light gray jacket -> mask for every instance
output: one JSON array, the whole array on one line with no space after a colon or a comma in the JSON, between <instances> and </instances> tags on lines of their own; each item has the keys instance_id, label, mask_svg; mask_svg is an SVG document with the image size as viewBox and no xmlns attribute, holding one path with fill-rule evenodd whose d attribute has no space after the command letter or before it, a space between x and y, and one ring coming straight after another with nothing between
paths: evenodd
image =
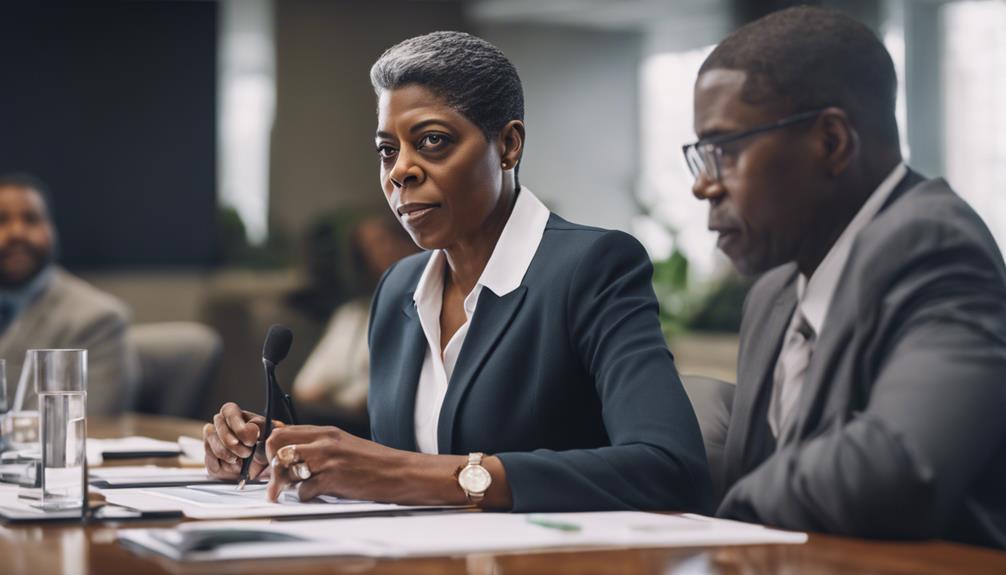
<instances>
[{"instance_id":1,"label":"light gray jacket","mask_svg":"<svg viewBox=\"0 0 1006 575\"><path fill-rule=\"evenodd\" d=\"M129 323L129 314L124 304L56 266L48 285L20 314L0 337L0 358L6 359L9 395L12 404L27 349L36 348L84 348L88 350L88 386L87 415L105 415L121 413L131 405L138 380L138 364L135 353L127 341L126 334ZM37 403L32 381L28 377L23 409L36 409Z\"/></svg>"}]
</instances>

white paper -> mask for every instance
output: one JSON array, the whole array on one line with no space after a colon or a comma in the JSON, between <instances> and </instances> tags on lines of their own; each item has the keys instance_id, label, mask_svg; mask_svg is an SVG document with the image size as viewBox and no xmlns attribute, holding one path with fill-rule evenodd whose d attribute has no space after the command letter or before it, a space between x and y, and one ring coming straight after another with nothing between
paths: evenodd
<instances>
[{"instance_id":1,"label":"white paper","mask_svg":"<svg viewBox=\"0 0 1006 575\"><path fill-rule=\"evenodd\" d=\"M807 534L769 529L761 526L691 515L668 515L634 512L535 514L536 519L578 526L579 530L565 531L529 523L527 515L467 512L401 517L328 519L266 524L253 522L214 522L181 524L177 530L207 530L211 533L232 530L265 530L297 537L297 541L227 544L208 551L181 553L165 540L164 530L142 529L120 530L119 539L128 545L148 549L175 559L210 560L246 558L355 555L392 558L457 555L478 552L498 552L569 548L625 547L675 547L765 544L798 544L806 542Z\"/></svg>"},{"instance_id":2,"label":"white paper","mask_svg":"<svg viewBox=\"0 0 1006 575\"><path fill-rule=\"evenodd\" d=\"M142 478L155 478L160 477L167 478L193 476L203 479L209 478L205 467L195 468L164 467L153 465L145 465L143 466L120 466L93 468L89 470L92 477L104 479L116 479L137 477Z\"/></svg>"},{"instance_id":3,"label":"white paper","mask_svg":"<svg viewBox=\"0 0 1006 575\"><path fill-rule=\"evenodd\" d=\"M17 502L18 496L19 486L14 484L0 483L0 505L8 505Z\"/></svg>"},{"instance_id":4,"label":"white paper","mask_svg":"<svg viewBox=\"0 0 1006 575\"><path fill-rule=\"evenodd\" d=\"M24 521L33 521L37 520L42 521L56 519L69 519L78 518L82 515L80 508L65 510L44 510L34 506L40 503L36 500L16 499L12 501L5 501L0 507L0 517L7 519L14 519Z\"/></svg>"},{"instance_id":5,"label":"white paper","mask_svg":"<svg viewBox=\"0 0 1006 575\"><path fill-rule=\"evenodd\" d=\"M180 468L149 465L145 466L122 466L89 468L89 478L91 482L100 481L107 483L107 487L127 486L142 487L147 483L168 484L166 483L182 486L211 481L205 468Z\"/></svg>"},{"instance_id":6,"label":"white paper","mask_svg":"<svg viewBox=\"0 0 1006 575\"><path fill-rule=\"evenodd\" d=\"M186 436L179 436L177 441L178 445L182 452L182 463L188 463L203 464L205 457L205 451L203 441L197 438Z\"/></svg>"},{"instance_id":7,"label":"white paper","mask_svg":"<svg viewBox=\"0 0 1006 575\"><path fill-rule=\"evenodd\" d=\"M171 487L128 489L105 489L101 490L107 502L143 511L180 511L187 517L195 519L225 519L373 513L392 513L443 508L430 506L408 506L347 500L323 496L308 502L301 502L293 491L284 493L276 504L267 500L264 485L247 485L244 491L238 491L235 485Z\"/></svg>"}]
</instances>

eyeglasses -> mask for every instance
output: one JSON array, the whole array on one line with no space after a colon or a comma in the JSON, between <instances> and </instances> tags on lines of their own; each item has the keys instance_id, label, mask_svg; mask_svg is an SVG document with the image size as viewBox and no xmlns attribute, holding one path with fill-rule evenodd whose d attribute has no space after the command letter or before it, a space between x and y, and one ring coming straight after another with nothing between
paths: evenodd
<instances>
[{"instance_id":1,"label":"eyeglasses","mask_svg":"<svg viewBox=\"0 0 1006 575\"><path fill-rule=\"evenodd\" d=\"M724 146L750 137L790 126L794 124L815 118L827 108L821 108L814 110L798 113L769 124L762 125L742 132L726 134L682 146L684 157L693 176L696 180L703 176L712 181L719 181L723 172L723 158L728 155L724 152Z\"/></svg>"}]
</instances>

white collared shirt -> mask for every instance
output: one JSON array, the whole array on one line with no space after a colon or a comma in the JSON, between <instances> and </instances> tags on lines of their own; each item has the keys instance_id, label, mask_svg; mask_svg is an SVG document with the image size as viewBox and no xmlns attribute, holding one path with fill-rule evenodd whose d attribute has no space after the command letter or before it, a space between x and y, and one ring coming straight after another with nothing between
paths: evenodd
<instances>
[{"instance_id":1,"label":"white collared shirt","mask_svg":"<svg viewBox=\"0 0 1006 575\"><path fill-rule=\"evenodd\" d=\"M414 426L417 446L420 452L438 454L437 431L441 407L452 375L483 288L488 288L498 297L503 297L520 286L541 241L550 212L527 187L522 187L509 218L477 283L464 300L466 321L453 335L440 355L440 318L443 294L446 256L442 250L436 250L431 256L417 285L414 297L420 322L428 344L417 387L414 415Z\"/></svg>"},{"instance_id":2,"label":"white collared shirt","mask_svg":"<svg viewBox=\"0 0 1006 575\"><path fill-rule=\"evenodd\" d=\"M852 244L862 229L874 218L891 194L907 173L907 166L902 161L894 168L865 202L836 241L809 279L801 273L797 280L797 294L801 311L819 339L823 329L825 320L842 272L848 259Z\"/></svg>"},{"instance_id":3,"label":"white collared shirt","mask_svg":"<svg viewBox=\"0 0 1006 575\"><path fill-rule=\"evenodd\" d=\"M901 161L887 176L874 192L870 195L833 245L809 279L801 273L797 279L797 306L783 340L788 340L799 326L797 311L802 314L813 331L815 341L819 341L830 306L842 272L848 259L853 242L861 231L875 216L907 173L907 166ZM774 372L773 384L776 389L782 385L781 353ZM781 428L782 422L773 420L775 410L769 409L769 423L774 432ZM797 391L796 402L799 397L799 388Z\"/></svg>"}]
</instances>

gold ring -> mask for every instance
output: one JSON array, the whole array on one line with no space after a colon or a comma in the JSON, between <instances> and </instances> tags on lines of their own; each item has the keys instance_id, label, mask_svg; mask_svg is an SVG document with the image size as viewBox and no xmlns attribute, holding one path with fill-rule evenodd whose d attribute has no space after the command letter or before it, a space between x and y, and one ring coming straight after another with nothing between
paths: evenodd
<instances>
[{"instance_id":1,"label":"gold ring","mask_svg":"<svg viewBox=\"0 0 1006 575\"><path fill-rule=\"evenodd\" d=\"M309 479L312 475L312 474L306 462L301 462L292 466L291 470L296 478L302 481Z\"/></svg>"},{"instance_id":2,"label":"gold ring","mask_svg":"<svg viewBox=\"0 0 1006 575\"><path fill-rule=\"evenodd\" d=\"M288 467L300 460L297 454L295 445L287 445L282 447L277 451L276 456L281 464L286 467Z\"/></svg>"}]
</instances>

